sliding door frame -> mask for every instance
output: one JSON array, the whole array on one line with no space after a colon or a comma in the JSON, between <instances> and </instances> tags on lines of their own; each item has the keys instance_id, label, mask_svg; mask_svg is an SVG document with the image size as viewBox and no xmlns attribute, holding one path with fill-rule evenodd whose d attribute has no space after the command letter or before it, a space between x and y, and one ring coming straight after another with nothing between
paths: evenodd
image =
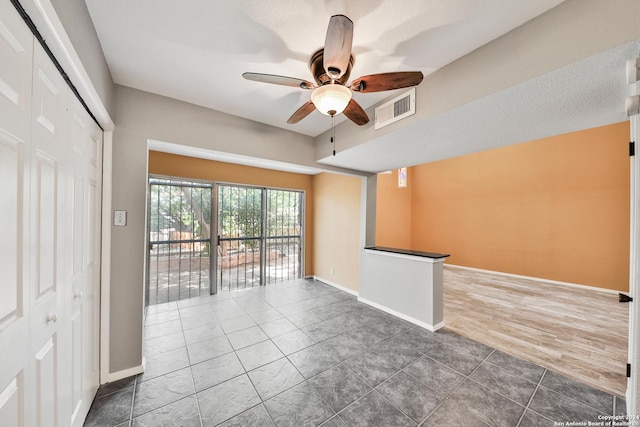
<instances>
[{"instance_id":1,"label":"sliding door frame","mask_svg":"<svg viewBox=\"0 0 640 427\"><path fill-rule=\"evenodd\" d=\"M185 181L206 186L211 185L211 219L209 240L210 244L210 258L209 262L210 268L210 295L218 293L219 284L218 269L218 250L220 242L219 193L219 186L226 186L261 190L261 234L259 238L260 244L260 286L267 285L267 243L270 238L266 230L268 221L267 216L268 190L293 192L299 194L299 208L300 244L297 255L299 266L299 276L304 278L305 272L306 244L306 192L301 189L274 187L236 183L223 181L214 181L184 177L171 176L156 174L148 174L147 183L147 230L146 235L147 243L146 254L145 307L148 303L149 296L147 292L149 288L151 256L150 250L151 214L151 180L156 179L176 182Z\"/></svg>"}]
</instances>

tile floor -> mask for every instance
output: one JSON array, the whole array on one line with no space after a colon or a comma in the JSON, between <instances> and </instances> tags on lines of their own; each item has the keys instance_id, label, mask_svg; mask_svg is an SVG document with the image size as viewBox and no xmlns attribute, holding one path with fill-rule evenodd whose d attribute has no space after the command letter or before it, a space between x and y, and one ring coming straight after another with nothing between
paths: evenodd
<instances>
[{"instance_id":1,"label":"tile floor","mask_svg":"<svg viewBox=\"0 0 640 427\"><path fill-rule=\"evenodd\" d=\"M146 370L144 374L104 385L99 390L85 424L89 426L304 426L555 426L554 422L598 422L604 416L625 413L624 400L445 330L433 333L356 301L355 297L320 282L300 280L253 289L151 306L146 316L145 335Z\"/></svg>"}]
</instances>

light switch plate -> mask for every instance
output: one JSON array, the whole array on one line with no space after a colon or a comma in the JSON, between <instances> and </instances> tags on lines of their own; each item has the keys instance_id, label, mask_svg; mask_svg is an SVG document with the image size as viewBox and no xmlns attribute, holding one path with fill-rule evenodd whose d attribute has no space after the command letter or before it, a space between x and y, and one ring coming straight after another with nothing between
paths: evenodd
<instances>
[{"instance_id":1,"label":"light switch plate","mask_svg":"<svg viewBox=\"0 0 640 427\"><path fill-rule=\"evenodd\" d=\"M127 218L127 211L121 210L117 210L115 211L114 212L114 218L113 222L114 226L126 226Z\"/></svg>"}]
</instances>

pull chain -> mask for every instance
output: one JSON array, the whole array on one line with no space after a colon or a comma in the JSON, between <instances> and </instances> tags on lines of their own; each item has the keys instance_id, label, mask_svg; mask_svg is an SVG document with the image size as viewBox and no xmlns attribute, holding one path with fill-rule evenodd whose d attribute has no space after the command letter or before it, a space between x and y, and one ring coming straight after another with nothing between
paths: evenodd
<instances>
[{"instance_id":1,"label":"pull chain","mask_svg":"<svg viewBox=\"0 0 640 427\"><path fill-rule=\"evenodd\" d=\"M331 118L332 122L332 131L331 142L333 145L333 156L337 155L336 154L335 145L335 118L332 114Z\"/></svg>"}]
</instances>

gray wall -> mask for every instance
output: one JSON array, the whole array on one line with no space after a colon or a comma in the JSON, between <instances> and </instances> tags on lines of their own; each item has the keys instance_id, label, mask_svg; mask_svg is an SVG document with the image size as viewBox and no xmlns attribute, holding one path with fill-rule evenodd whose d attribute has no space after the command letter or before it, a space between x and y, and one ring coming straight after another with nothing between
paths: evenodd
<instances>
[{"instance_id":1,"label":"gray wall","mask_svg":"<svg viewBox=\"0 0 640 427\"><path fill-rule=\"evenodd\" d=\"M146 243L147 140L152 139L167 142L258 157L301 165L316 167L312 138L278 128L272 127L172 99L137 90L116 85L115 96L115 128L113 138L113 151L112 210L128 210L127 227L112 227L111 252L110 372L115 373L141 364L144 273Z\"/></svg>"},{"instance_id":2,"label":"gray wall","mask_svg":"<svg viewBox=\"0 0 640 427\"><path fill-rule=\"evenodd\" d=\"M354 126L348 121L337 126L336 132L340 135L341 151L363 144L462 106L597 54L640 38L640 0L567 0L551 10L435 72L426 77L416 89L416 114L379 130L375 130L373 120L365 126ZM321 142L329 140L331 130L316 137L316 161L331 157L331 145ZM366 110L370 118L374 119L374 108Z\"/></svg>"},{"instance_id":3,"label":"gray wall","mask_svg":"<svg viewBox=\"0 0 640 427\"><path fill-rule=\"evenodd\" d=\"M80 0L52 0L52 4L70 39L105 108L110 116L113 117L113 108L114 84L99 41L85 2Z\"/></svg>"}]
</instances>

